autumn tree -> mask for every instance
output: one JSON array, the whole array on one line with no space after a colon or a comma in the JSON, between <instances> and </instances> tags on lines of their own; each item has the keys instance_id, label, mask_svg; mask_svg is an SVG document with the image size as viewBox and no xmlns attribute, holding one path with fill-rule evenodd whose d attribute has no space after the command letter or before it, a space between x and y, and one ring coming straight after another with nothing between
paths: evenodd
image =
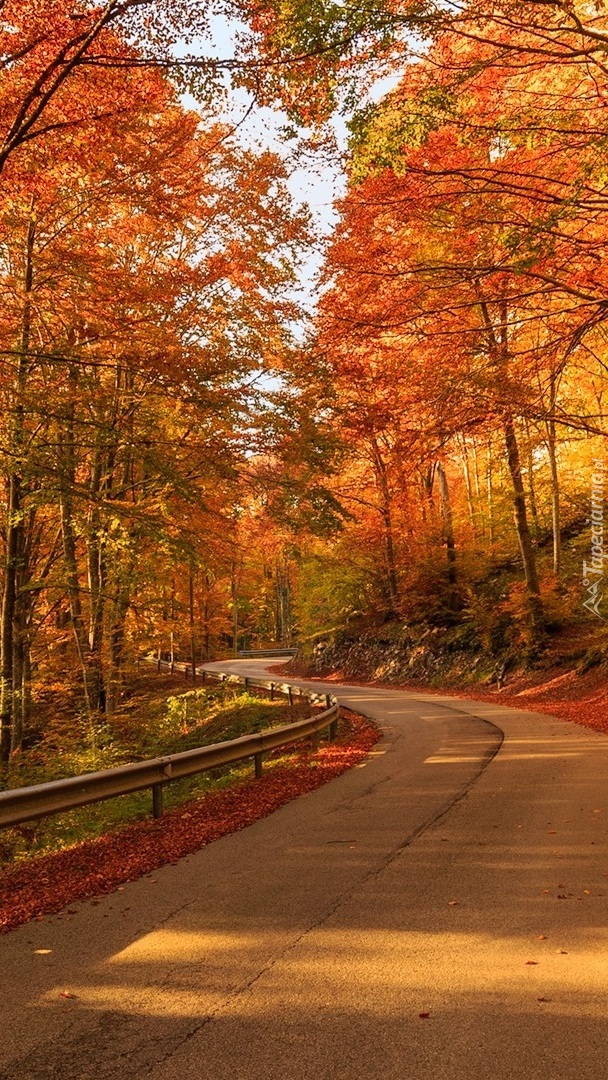
<instances>
[{"instance_id":1,"label":"autumn tree","mask_svg":"<svg viewBox=\"0 0 608 1080\"><path fill-rule=\"evenodd\" d=\"M54 130L34 141L12 163L0 210L4 229L1 262L3 296L2 347L6 360L2 388L8 421L2 433L7 504L2 647L2 754L19 746L23 724L20 702L28 700L35 604L43 620L68 620L82 671L87 705L92 714L108 707L123 668L128 613L149 591L171 561L194 568L206 533L221 531L235 494L254 402L249 380L281 363L295 309L288 293L299 246L306 235L306 217L292 211L283 165L274 155L241 150L225 128L182 110L165 80L154 71L144 76L128 72L130 111L108 115L100 142L100 124L75 136Z\"/></svg>"}]
</instances>

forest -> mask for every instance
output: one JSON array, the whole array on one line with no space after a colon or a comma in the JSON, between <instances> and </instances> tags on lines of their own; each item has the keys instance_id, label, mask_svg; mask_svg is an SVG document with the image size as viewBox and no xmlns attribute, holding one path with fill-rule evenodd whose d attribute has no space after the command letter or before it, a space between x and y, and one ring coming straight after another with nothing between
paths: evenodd
<instances>
[{"instance_id":1,"label":"forest","mask_svg":"<svg viewBox=\"0 0 608 1080\"><path fill-rule=\"evenodd\" d=\"M38 743L51 696L96 727L120 707L139 663L146 656L197 663L263 647L296 646L300 663L340 667L349 651L367 640L383 677L457 670L483 682L563 658L588 666L605 662L608 604L603 523L608 461L605 450L608 347L608 15L603 2L390 0L327 2L229 0L216 9L200 0L2 0L1 7L0 157L0 486L1 490L0 757L5 773ZM292 172L300 161L341 170L332 228L324 229L294 188ZM242 135L256 109L276 113L284 142L276 147ZM313 252L321 252L312 305L301 295ZM249 102L242 125L227 116L231 93ZM217 22L235 28L217 47Z\"/></svg>"}]
</instances>

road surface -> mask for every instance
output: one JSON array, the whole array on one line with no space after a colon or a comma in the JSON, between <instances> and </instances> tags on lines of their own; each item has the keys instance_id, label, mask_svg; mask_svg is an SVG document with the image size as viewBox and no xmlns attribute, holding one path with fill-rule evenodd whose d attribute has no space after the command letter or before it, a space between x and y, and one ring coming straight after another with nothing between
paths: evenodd
<instances>
[{"instance_id":1,"label":"road surface","mask_svg":"<svg viewBox=\"0 0 608 1080\"><path fill-rule=\"evenodd\" d=\"M92 904L76 904L64 916L30 924L1 939L2 981L0 1078L6 1080L288 1080L604 1080L608 1075L607 737L549 717L460 699L315 683L315 688L336 691L344 703L377 719L385 734L365 763L251 826ZM265 663L249 660L220 666L259 676Z\"/></svg>"}]
</instances>

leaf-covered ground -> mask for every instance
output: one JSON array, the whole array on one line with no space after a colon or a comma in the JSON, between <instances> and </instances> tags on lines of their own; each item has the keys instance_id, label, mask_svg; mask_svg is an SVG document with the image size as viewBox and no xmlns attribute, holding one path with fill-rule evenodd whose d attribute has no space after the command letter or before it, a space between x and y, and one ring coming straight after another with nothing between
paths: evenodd
<instances>
[{"instance_id":1,"label":"leaf-covered ground","mask_svg":"<svg viewBox=\"0 0 608 1080\"><path fill-rule=\"evenodd\" d=\"M575 669L555 670L534 673L514 679L501 690L451 689L443 692L494 702L498 701L508 706L549 714L608 735L608 682L604 666L582 673Z\"/></svg>"},{"instance_id":2,"label":"leaf-covered ground","mask_svg":"<svg viewBox=\"0 0 608 1080\"><path fill-rule=\"evenodd\" d=\"M447 695L500 703L512 707L552 715L584 727L608 734L608 677L606 663L602 661L590 667L580 663L576 666L557 655L554 662L544 668L527 672L509 674L502 689L484 684L447 679L439 686L412 680L387 681L359 678L351 672L335 671L320 678L322 682L356 682L362 685L381 686L428 694ZM282 666L283 677L293 673L293 668ZM309 673L306 678L316 680Z\"/></svg>"},{"instance_id":3,"label":"leaf-covered ground","mask_svg":"<svg viewBox=\"0 0 608 1080\"><path fill-rule=\"evenodd\" d=\"M35 858L0 873L0 932L6 932L33 919L43 920L45 916L61 912L69 904L111 893L122 885L192 853L224 835L244 828L296 797L319 787L362 760L381 736L378 728L368 720L349 713L343 713L339 738L314 752L304 744L291 755L286 765L284 755L258 780L250 779L228 789L211 793L200 799L167 812L161 819L136 822L97 838L56 853Z\"/></svg>"}]
</instances>

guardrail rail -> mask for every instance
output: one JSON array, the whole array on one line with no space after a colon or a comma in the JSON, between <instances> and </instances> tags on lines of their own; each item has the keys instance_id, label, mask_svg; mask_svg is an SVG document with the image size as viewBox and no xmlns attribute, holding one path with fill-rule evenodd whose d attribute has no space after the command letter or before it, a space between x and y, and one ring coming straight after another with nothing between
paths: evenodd
<instances>
[{"instance_id":1,"label":"guardrail rail","mask_svg":"<svg viewBox=\"0 0 608 1080\"><path fill-rule=\"evenodd\" d=\"M291 705L295 697L307 699L312 707L324 706L321 711L303 720L232 740L88 774L0 792L0 829L148 788L152 790L152 811L154 817L160 817L163 811L163 789L170 782L214 768L253 758L256 778L262 775L264 753L310 737L314 740L326 729L330 740L336 737L340 706L333 695L321 695L303 691L288 684L210 671L198 667L197 672L204 684L208 679L241 685L245 688L269 690L271 700L278 694L284 695Z\"/></svg>"}]
</instances>

